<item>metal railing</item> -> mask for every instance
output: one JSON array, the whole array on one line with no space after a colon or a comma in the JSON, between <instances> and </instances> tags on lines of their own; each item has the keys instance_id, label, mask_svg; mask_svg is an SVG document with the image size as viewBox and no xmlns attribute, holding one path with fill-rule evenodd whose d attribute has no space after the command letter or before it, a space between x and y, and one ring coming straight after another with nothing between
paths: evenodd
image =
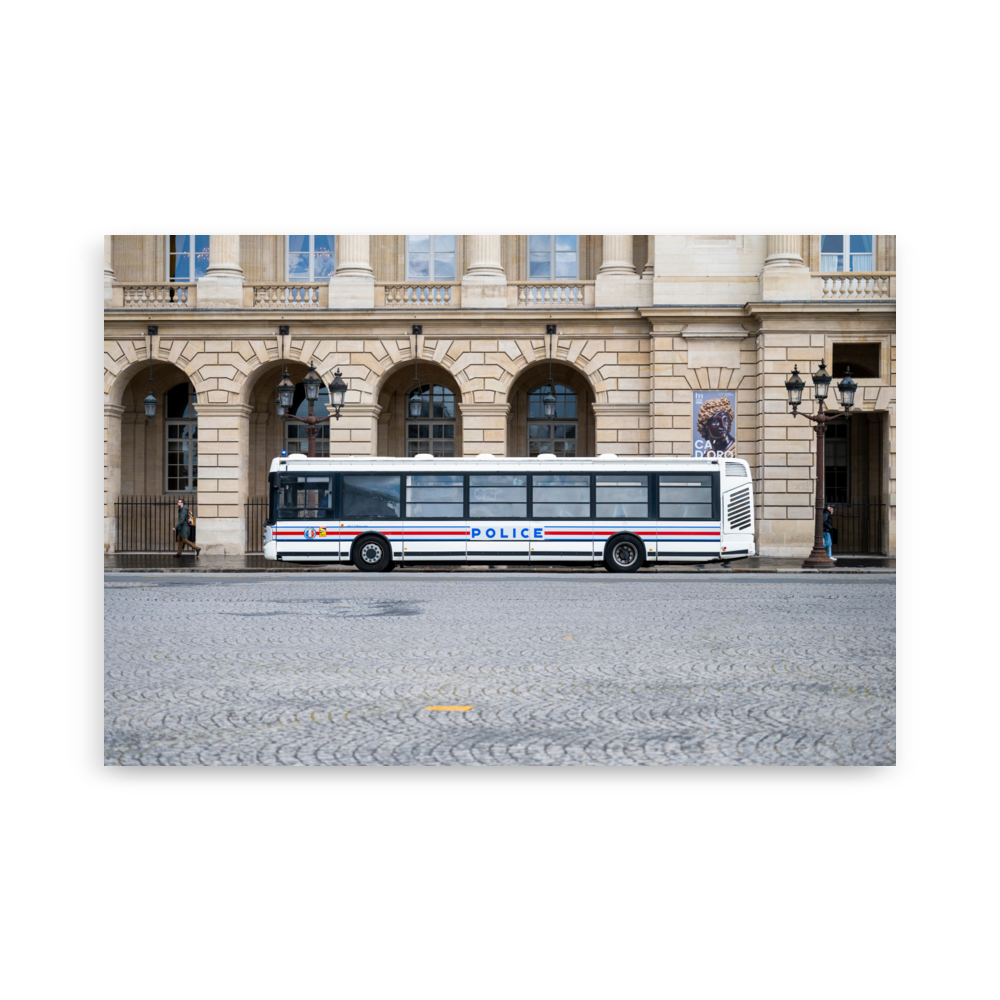
<instances>
[{"instance_id":1,"label":"metal railing","mask_svg":"<svg viewBox=\"0 0 1000 1000\"><path fill-rule=\"evenodd\" d=\"M197 496L175 494L163 496L119 496L114 505L116 528L115 552L170 552L176 549L176 538L173 528L177 521L177 499L183 500L188 507L197 525ZM196 527L190 534L191 542L195 541Z\"/></svg>"},{"instance_id":2,"label":"metal railing","mask_svg":"<svg viewBox=\"0 0 1000 1000\"><path fill-rule=\"evenodd\" d=\"M264 528L268 513L268 500L266 496L249 497L245 505L245 522L246 554L263 553L263 542Z\"/></svg>"},{"instance_id":3,"label":"metal railing","mask_svg":"<svg viewBox=\"0 0 1000 1000\"><path fill-rule=\"evenodd\" d=\"M887 534L885 521L887 508L885 503L869 503L834 503L835 511L832 518L833 524L837 531L837 541L833 543L832 550L835 555L884 555Z\"/></svg>"}]
</instances>

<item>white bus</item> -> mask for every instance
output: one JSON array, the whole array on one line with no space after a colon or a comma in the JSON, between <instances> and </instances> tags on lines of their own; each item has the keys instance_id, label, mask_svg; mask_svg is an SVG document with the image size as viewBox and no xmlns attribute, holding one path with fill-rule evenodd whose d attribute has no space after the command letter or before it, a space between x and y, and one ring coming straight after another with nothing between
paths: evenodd
<instances>
[{"instance_id":1,"label":"white bus","mask_svg":"<svg viewBox=\"0 0 1000 1000\"><path fill-rule=\"evenodd\" d=\"M500 458L489 455L449 458L420 455L408 458L338 457L311 458L294 454L274 459L270 469L270 508L264 536L264 558L277 561L353 563L361 571L389 571L399 564L519 564L604 565L611 572L634 572L644 565L737 560L755 555L752 484L748 464L740 459L622 457L566 458L545 454L530 458Z\"/></svg>"}]
</instances>

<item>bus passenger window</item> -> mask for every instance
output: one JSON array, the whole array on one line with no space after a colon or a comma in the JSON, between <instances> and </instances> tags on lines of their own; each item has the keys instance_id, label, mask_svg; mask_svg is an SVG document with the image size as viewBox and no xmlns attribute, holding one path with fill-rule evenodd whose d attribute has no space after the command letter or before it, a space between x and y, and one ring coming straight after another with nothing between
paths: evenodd
<instances>
[{"instance_id":1,"label":"bus passenger window","mask_svg":"<svg viewBox=\"0 0 1000 1000\"><path fill-rule=\"evenodd\" d=\"M611 475L598 475L596 483L596 516L600 518L645 518L649 517L648 506L648 475L620 474Z\"/></svg>"},{"instance_id":2,"label":"bus passenger window","mask_svg":"<svg viewBox=\"0 0 1000 1000\"><path fill-rule=\"evenodd\" d=\"M712 492L712 476L684 473L669 475L660 475L659 483L660 519L711 519L713 515Z\"/></svg>"},{"instance_id":3,"label":"bus passenger window","mask_svg":"<svg viewBox=\"0 0 1000 1000\"><path fill-rule=\"evenodd\" d=\"M527 514L527 476L523 475L473 475L469 477L470 487L470 517L491 517L498 518L517 517L524 518Z\"/></svg>"},{"instance_id":4,"label":"bus passenger window","mask_svg":"<svg viewBox=\"0 0 1000 1000\"><path fill-rule=\"evenodd\" d=\"M332 477L328 475L304 475L285 474L280 477L278 496L279 516L283 519L307 519L328 518L333 516L333 508Z\"/></svg>"},{"instance_id":5,"label":"bus passenger window","mask_svg":"<svg viewBox=\"0 0 1000 1000\"><path fill-rule=\"evenodd\" d=\"M463 514L464 477L460 475L407 475L406 480L406 516L414 518L441 517L462 518Z\"/></svg>"},{"instance_id":6,"label":"bus passenger window","mask_svg":"<svg viewBox=\"0 0 1000 1000\"><path fill-rule=\"evenodd\" d=\"M359 474L357 475L343 475L342 480L342 518L400 518L400 475Z\"/></svg>"},{"instance_id":7,"label":"bus passenger window","mask_svg":"<svg viewBox=\"0 0 1000 1000\"><path fill-rule=\"evenodd\" d=\"M562 517L585 518L590 517L590 475L563 475L535 474L532 485L533 517Z\"/></svg>"}]
</instances>

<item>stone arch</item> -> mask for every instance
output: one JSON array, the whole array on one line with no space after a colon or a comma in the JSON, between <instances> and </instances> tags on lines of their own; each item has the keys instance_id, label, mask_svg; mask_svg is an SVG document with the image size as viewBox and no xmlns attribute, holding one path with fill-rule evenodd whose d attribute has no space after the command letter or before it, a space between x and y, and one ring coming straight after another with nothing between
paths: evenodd
<instances>
[{"instance_id":1,"label":"stone arch","mask_svg":"<svg viewBox=\"0 0 1000 1000\"><path fill-rule=\"evenodd\" d=\"M524 366L513 381L507 394L507 401L510 407L507 417L507 456L527 456L527 437L528 393L533 389L548 382L549 368L547 359ZM582 370L563 361L554 360L552 364L553 381L567 386L578 394L578 456L583 457L593 456L596 452L596 422L593 404L596 396L590 377Z\"/></svg>"},{"instance_id":2,"label":"stone arch","mask_svg":"<svg viewBox=\"0 0 1000 1000\"><path fill-rule=\"evenodd\" d=\"M149 372L148 340L140 341L121 341L106 345L104 375L105 403L112 405L121 405L125 392L139 372ZM153 351L154 374L158 365L167 365L183 373L195 388L195 392L199 391L198 369L182 356L173 357L174 351L162 352L154 340ZM117 352L117 357L113 356L113 352Z\"/></svg>"},{"instance_id":3,"label":"stone arch","mask_svg":"<svg viewBox=\"0 0 1000 1000\"><path fill-rule=\"evenodd\" d=\"M377 456L400 457L406 454L405 426L407 397L413 385L414 366L412 360L396 364L380 380L376 397L379 406ZM462 455L463 425L460 401L464 398L458 381L445 365L420 358L419 375L421 384L433 383L442 385L455 394L455 457Z\"/></svg>"},{"instance_id":4,"label":"stone arch","mask_svg":"<svg viewBox=\"0 0 1000 1000\"><path fill-rule=\"evenodd\" d=\"M118 469L113 471L109 466L110 478L118 479L115 493L126 495L159 495L165 492L166 393L178 384L192 382L189 374L174 364L154 360L152 391L158 402L156 414L151 423L146 421L143 402L147 389L149 374L148 362L130 366L118 384L112 397L119 400L109 406L108 447L109 458L116 451L119 459Z\"/></svg>"}]
</instances>

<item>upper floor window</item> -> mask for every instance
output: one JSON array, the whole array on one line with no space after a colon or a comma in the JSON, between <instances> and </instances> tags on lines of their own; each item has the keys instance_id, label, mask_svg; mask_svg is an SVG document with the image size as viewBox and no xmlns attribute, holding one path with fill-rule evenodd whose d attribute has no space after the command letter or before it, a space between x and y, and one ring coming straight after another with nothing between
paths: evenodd
<instances>
[{"instance_id":1,"label":"upper floor window","mask_svg":"<svg viewBox=\"0 0 1000 1000\"><path fill-rule=\"evenodd\" d=\"M189 282L196 281L206 274L209 263L209 235L169 235L168 267L168 280L172 282Z\"/></svg>"},{"instance_id":2,"label":"upper floor window","mask_svg":"<svg viewBox=\"0 0 1000 1000\"><path fill-rule=\"evenodd\" d=\"M432 281L451 280L456 279L456 235L421 235L407 237L407 279L427 279Z\"/></svg>"},{"instance_id":3,"label":"upper floor window","mask_svg":"<svg viewBox=\"0 0 1000 1000\"><path fill-rule=\"evenodd\" d=\"M286 280L290 283L328 281L335 271L335 235L288 235L287 239L286 254Z\"/></svg>"},{"instance_id":4,"label":"upper floor window","mask_svg":"<svg viewBox=\"0 0 1000 1000\"><path fill-rule=\"evenodd\" d=\"M578 237L574 235L528 235L529 278L554 280L561 279L576 279L578 275Z\"/></svg>"},{"instance_id":5,"label":"upper floor window","mask_svg":"<svg viewBox=\"0 0 1000 1000\"><path fill-rule=\"evenodd\" d=\"M820 272L866 272L874 270L874 237L870 235L821 235L820 256Z\"/></svg>"}]
</instances>

